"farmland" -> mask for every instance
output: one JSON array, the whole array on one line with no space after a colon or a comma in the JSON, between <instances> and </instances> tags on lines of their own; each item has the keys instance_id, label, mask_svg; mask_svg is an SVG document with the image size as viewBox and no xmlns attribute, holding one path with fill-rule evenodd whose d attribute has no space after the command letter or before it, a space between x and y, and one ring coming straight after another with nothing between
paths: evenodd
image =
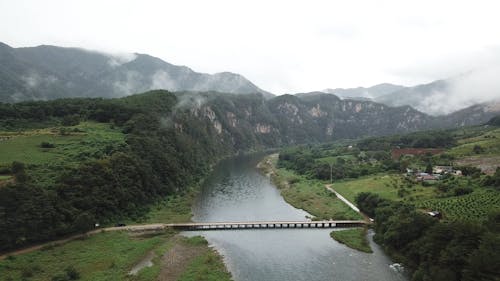
<instances>
[{"instance_id":1,"label":"farmland","mask_svg":"<svg viewBox=\"0 0 500 281\"><path fill-rule=\"evenodd\" d=\"M457 197L439 198L421 201L416 203L416 206L423 209L432 210L438 210L443 213L444 219L451 220L473 220L482 221L486 219L488 214L493 210L500 208L500 192L490 189L479 188L469 194Z\"/></svg>"}]
</instances>

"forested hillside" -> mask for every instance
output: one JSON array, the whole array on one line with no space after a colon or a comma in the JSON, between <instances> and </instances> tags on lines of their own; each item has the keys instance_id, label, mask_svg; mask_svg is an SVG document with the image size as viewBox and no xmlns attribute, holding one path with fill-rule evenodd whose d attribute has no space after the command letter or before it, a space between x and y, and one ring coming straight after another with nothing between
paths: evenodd
<instances>
[{"instance_id":1,"label":"forested hillside","mask_svg":"<svg viewBox=\"0 0 500 281\"><path fill-rule=\"evenodd\" d=\"M165 195L178 192L201 178L209 169L209 165L233 151L232 147L219 141L213 127L207 125L201 120L177 130L167 119L174 114L177 97L167 92L160 91L118 100L86 99L59 100L50 102L33 102L13 105L7 104L0 105L1 123L0 160L2 167L0 172L4 178L0 183L0 239L1 251L71 233L88 230L96 223L105 224L124 217L141 216L148 204ZM28 149L32 152L28 156L18 152L13 155L7 152L20 147L20 151ZM183 119L182 113L176 118Z\"/></svg>"}]
</instances>

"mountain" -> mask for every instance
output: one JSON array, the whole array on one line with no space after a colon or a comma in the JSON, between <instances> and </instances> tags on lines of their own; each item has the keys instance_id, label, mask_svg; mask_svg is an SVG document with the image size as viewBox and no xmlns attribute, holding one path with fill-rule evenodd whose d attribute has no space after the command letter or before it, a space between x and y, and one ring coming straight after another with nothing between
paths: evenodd
<instances>
[{"instance_id":1,"label":"mountain","mask_svg":"<svg viewBox=\"0 0 500 281\"><path fill-rule=\"evenodd\" d=\"M345 88L327 89L321 91L325 93L333 94L344 99L370 100L377 99L375 98L393 93L397 91L406 88L403 86L386 83L382 83L384 84L380 84L367 88L363 87L353 88L349 88L343 89Z\"/></svg>"},{"instance_id":2,"label":"mountain","mask_svg":"<svg viewBox=\"0 0 500 281\"><path fill-rule=\"evenodd\" d=\"M443 106L440 107L438 104L433 104L432 101L438 95L442 95L449 92L451 83L449 80L438 80L427 84L418 85L413 87L404 87L398 90L388 94L380 96L374 99L375 101L392 106L398 106L409 105L419 110L429 114L438 115L448 113L444 111Z\"/></svg>"},{"instance_id":3,"label":"mountain","mask_svg":"<svg viewBox=\"0 0 500 281\"><path fill-rule=\"evenodd\" d=\"M331 132L341 138L356 138L362 136L384 135L429 129L440 129L483 124L500 113L500 102L494 103L484 103L471 106L457 111L447 115L437 116L430 115L417 110L407 105L395 107L376 102L350 99L341 99L333 95L320 92L298 94L292 97L301 100L301 105L307 108L306 112L325 117L321 122L323 130ZM315 125L307 124L302 129L306 131L313 129ZM279 96L268 101L272 103L283 97ZM289 116L282 118L290 122L295 120ZM294 128L298 125L289 124Z\"/></svg>"},{"instance_id":4,"label":"mountain","mask_svg":"<svg viewBox=\"0 0 500 281\"><path fill-rule=\"evenodd\" d=\"M459 111L450 115L435 117L416 110L409 106L393 107L371 101L343 100L334 95L317 92L298 95L283 95L268 99L255 95L231 95L219 93L183 93L175 93L178 100L177 113L169 119L169 124L181 131L186 131L191 126L200 122L206 123L202 127L211 128L216 139L223 145L229 145L237 150L246 150L265 147L273 147L293 144L326 142L338 139L355 138L367 136L378 136L396 134L431 129L441 129L486 123L494 116L500 114L500 106L486 110L480 105Z\"/></svg>"},{"instance_id":5,"label":"mountain","mask_svg":"<svg viewBox=\"0 0 500 281\"><path fill-rule=\"evenodd\" d=\"M119 56L107 54L76 48L66 48L42 45L37 47L13 48L0 42L0 98L0 102L16 102L26 100L47 100L68 97L120 97L153 89L164 89L172 91L214 91L238 94L259 93L270 99L273 95L259 88L241 75L228 72L217 73L212 75L196 72L187 67L174 65L157 58L144 54L131 54Z\"/></svg>"},{"instance_id":6,"label":"mountain","mask_svg":"<svg viewBox=\"0 0 500 281\"><path fill-rule=\"evenodd\" d=\"M346 89L327 89L322 92L333 94L344 99L359 100L370 100L390 106L394 107L403 106L410 106L422 112L435 116L445 115L484 103L499 103L500 91L498 82L495 82L496 72L488 68L473 71L451 78L442 80L438 80L425 84L408 87L390 84L381 84L367 88L362 87ZM485 112L489 111L485 108Z\"/></svg>"}]
</instances>

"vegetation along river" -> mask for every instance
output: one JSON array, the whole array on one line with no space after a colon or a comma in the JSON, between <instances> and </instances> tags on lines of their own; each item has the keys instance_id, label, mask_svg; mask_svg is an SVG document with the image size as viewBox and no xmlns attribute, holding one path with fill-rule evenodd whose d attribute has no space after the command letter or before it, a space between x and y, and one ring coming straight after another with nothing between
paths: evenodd
<instances>
[{"instance_id":1,"label":"vegetation along river","mask_svg":"<svg viewBox=\"0 0 500 281\"><path fill-rule=\"evenodd\" d=\"M405 276L390 266L392 262L370 238L370 243L374 253L368 254L353 250L333 240L329 235L330 229L265 229L261 230L230 230L195 232L186 233L186 235L203 235L223 255L227 266L236 281L291 280L323 281L328 280L406 280ZM263 155L252 155L250 156L240 156L221 162L206 181L194 205L194 221L244 221L275 220L306 220L307 212L295 208L285 202L278 190L265 175L260 174L256 165Z\"/></svg>"}]
</instances>

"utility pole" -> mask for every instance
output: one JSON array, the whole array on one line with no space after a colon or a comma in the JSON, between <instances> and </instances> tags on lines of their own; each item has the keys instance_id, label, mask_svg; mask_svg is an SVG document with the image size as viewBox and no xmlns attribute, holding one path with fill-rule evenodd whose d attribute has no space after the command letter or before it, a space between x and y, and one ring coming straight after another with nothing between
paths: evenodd
<instances>
[{"instance_id":1,"label":"utility pole","mask_svg":"<svg viewBox=\"0 0 500 281\"><path fill-rule=\"evenodd\" d=\"M333 170L333 163L329 163L330 165L330 183L333 184L333 176L332 178Z\"/></svg>"}]
</instances>

